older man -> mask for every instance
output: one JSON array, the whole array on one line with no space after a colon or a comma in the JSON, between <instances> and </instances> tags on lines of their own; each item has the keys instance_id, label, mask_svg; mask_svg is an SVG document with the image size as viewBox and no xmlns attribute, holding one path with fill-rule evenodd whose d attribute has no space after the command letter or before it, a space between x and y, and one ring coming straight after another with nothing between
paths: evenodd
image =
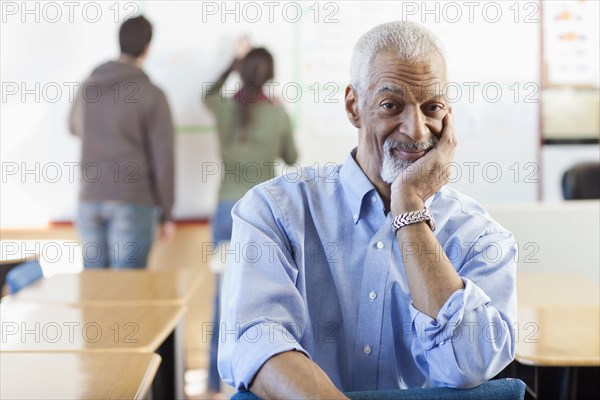
<instances>
[{"instance_id":1,"label":"older man","mask_svg":"<svg viewBox=\"0 0 600 400\"><path fill-rule=\"evenodd\" d=\"M515 252L513 235L493 221L482 207L465 195L444 186L456 144L452 111L440 90L447 82L444 53L438 39L420 24L393 21L376 27L359 39L352 57L351 84L346 88L345 105L349 120L358 130L358 147L350 153L343 165L334 170L304 169L301 179L282 177L252 189L234 208L233 243L238 245L241 256L230 264L225 281L219 369L224 380L241 390L250 390L263 398L343 398L343 391L378 390L432 386L472 387L494 376L513 359L515 339L511 328L516 319Z\"/></svg>"}]
</instances>

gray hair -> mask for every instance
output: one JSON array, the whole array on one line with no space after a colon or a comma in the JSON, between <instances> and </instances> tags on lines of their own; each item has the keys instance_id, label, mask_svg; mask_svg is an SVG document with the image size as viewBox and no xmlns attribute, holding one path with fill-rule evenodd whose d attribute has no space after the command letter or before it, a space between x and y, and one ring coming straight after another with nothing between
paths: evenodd
<instances>
[{"instance_id":1,"label":"gray hair","mask_svg":"<svg viewBox=\"0 0 600 400\"><path fill-rule=\"evenodd\" d=\"M360 105L364 105L366 91L370 76L369 72L371 63L379 53L384 52L396 53L399 59L408 62L420 62L427 61L431 55L437 52L446 60L446 55L441 41L428 29L418 23L399 21L393 21L378 25L363 35L356 44L353 51L351 65L351 84L358 93Z\"/></svg>"}]
</instances>

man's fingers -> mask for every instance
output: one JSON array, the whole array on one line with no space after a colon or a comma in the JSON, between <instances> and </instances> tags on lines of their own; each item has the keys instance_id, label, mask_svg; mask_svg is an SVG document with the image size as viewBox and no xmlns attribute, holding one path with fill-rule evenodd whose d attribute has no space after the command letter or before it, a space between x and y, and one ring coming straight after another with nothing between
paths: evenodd
<instances>
[{"instance_id":1,"label":"man's fingers","mask_svg":"<svg viewBox=\"0 0 600 400\"><path fill-rule=\"evenodd\" d=\"M450 108L448 113L444 117L442 121L443 125L442 131L439 140L438 144L435 150L437 150L441 153L446 153L446 157L449 158L448 162L452 159L457 143L455 131L454 126L454 116L452 108Z\"/></svg>"},{"instance_id":2,"label":"man's fingers","mask_svg":"<svg viewBox=\"0 0 600 400\"><path fill-rule=\"evenodd\" d=\"M440 138L440 142L443 141L448 144L456 145L456 140L454 120L454 115L452 107L450 107L448 112L443 119L443 124L442 133Z\"/></svg>"}]
</instances>

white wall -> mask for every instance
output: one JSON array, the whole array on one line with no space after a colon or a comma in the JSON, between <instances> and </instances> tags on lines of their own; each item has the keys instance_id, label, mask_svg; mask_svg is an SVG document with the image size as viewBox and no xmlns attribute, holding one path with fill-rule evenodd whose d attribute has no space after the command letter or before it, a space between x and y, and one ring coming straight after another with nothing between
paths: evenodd
<instances>
[{"instance_id":1,"label":"white wall","mask_svg":"<svg viewBox=\"0 0 600 400\"><path fill-rule=\"evenodd\" d=\"M600 202L596 200L587 201L551 202L541 204L490 204L486 207L491 216L512 232L517 243L518 253L518 271L535 272L558 271L575 273L585 277L591 281L596 283L600 282L600 253L597 248L600 241Z\"/></svg>"},{"instance_id":2,"label":"white wall","mask_svg":"<svg viewBox=\"0 0 600 400\"><path fill-rule=\"evenodd\" d=\"M0 133L2 165L1 226L41 223L49 219L71 219L76 203L78 177L68 177L70 163L79 161L78 141L68 135L65 123L69 108L69 82L82 81L94 66L117 55L117 33L120 22L134 8L142 10L155 26L155 34L146 68L148 75L168 93L180 131L177 137L177 189L176 218L209 216L214 206L218 179L201 175L207 163L218 162L216 143L209 115L198 102L203 82L212 81L229 59L233 40L238 34L247 34L255 44L267 46L275 54L277 84L299 84L303 92L297 102L284 102L293 118L302 164L341 162L356 142L356 132L346 119L341 98L348 79L352 46L361 34L378 23L394 19L422 21L444 41L449 57L450 80L461 88L462 96L455 104L458 138L456 187L481 201L512 202L536 201L538 173L537 159L538 117L539 25L526 20L526 16L536 18L535 8L522 9L517 17L511 2L483 2L472 11L462 2L457 2L461 17L444 3L348 1L318 3L319 16L313 2L277 3L271 24L266 6L261 1L262 18L254 23L247 21L255 16L250 8L243 14L244 3L238 3L240 23L235 23L236 14L223 15L222 10L209 15L206 2L141 1L128 3L98 2L103 12L97 23L88 22L94 8L87 7L87 21L82 12L85 3L75 10L72 23L64 6L58 23L49 21L55 16L39 2L40 21L20 10L4 10L0 44L3 93ZM30 89L39 83L41 94L38 100L32 95L21 96L21 84ZM54 103L54 92L42 93L45 85L50 91L55 85L62 89L62 96ZM300 6L302 19L293 23L295 6ZM39 172L23 175L24 168L34 169L39 161ZM327 102L327 96L336 84L339 91ZM15 83L20 92L13 95L6 91ZM501 87L502 94L495 103L495 87ZM500 7L501 17L494 23L496 7ZM56 181L54 170L57 166L62 176ZM476 85L471 100L468 85ZM283 17L282 9L288 10L288 17ZM487 83L489 92L481 91ZM222 2L211 2L219 8Z\"/></svg>"}]
</instances>

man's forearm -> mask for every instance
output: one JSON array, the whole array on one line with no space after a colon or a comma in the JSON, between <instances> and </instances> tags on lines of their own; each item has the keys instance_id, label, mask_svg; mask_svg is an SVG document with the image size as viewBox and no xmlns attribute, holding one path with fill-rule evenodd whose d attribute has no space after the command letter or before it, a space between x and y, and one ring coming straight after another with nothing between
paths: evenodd
<instances>
[{"instance_id":1,"label":"man's forearm","mask_svg":"<svg viewBox=\"0 0 600 400\"><path fill-rule=\"evenodd\" d=\"M272 356L261 368L250 386L250 390L256 395L264 399L346 399L343 393L339 391L321 368L302 353L295 351L289 351Z\"/></svg>"},{"instance_id":2,"label":"man's forearm","mask_svg":"<svg viewBox=\"0 0 600 400\"><path fill-rule=\"evenodd\" d=\"M455 291L464 288L462 280L452 265L434 234L425 222L421 222L403 227L397 231L397 238L403 257L403 261L414 306L420 311L435 319L446 301ZM423 204L416 202L399 203L396 210L392 210L394 215L423 208Z\"/></svg>"},{"instance_id":3,"label":"man's forearm","mask_svg":"<svg viewBox=\"0 0 600 400\"><path fill-rule=\"evenodd\" d=\"M410 247L410 254L403 256L406 273L410 291L415 308L435 319L446 301L455 291L463 288L463 282L445 255L441 246L426 223L423 222L401 228L397 235L401 248L406 249Z\"/></svg>"}]
</instances>

